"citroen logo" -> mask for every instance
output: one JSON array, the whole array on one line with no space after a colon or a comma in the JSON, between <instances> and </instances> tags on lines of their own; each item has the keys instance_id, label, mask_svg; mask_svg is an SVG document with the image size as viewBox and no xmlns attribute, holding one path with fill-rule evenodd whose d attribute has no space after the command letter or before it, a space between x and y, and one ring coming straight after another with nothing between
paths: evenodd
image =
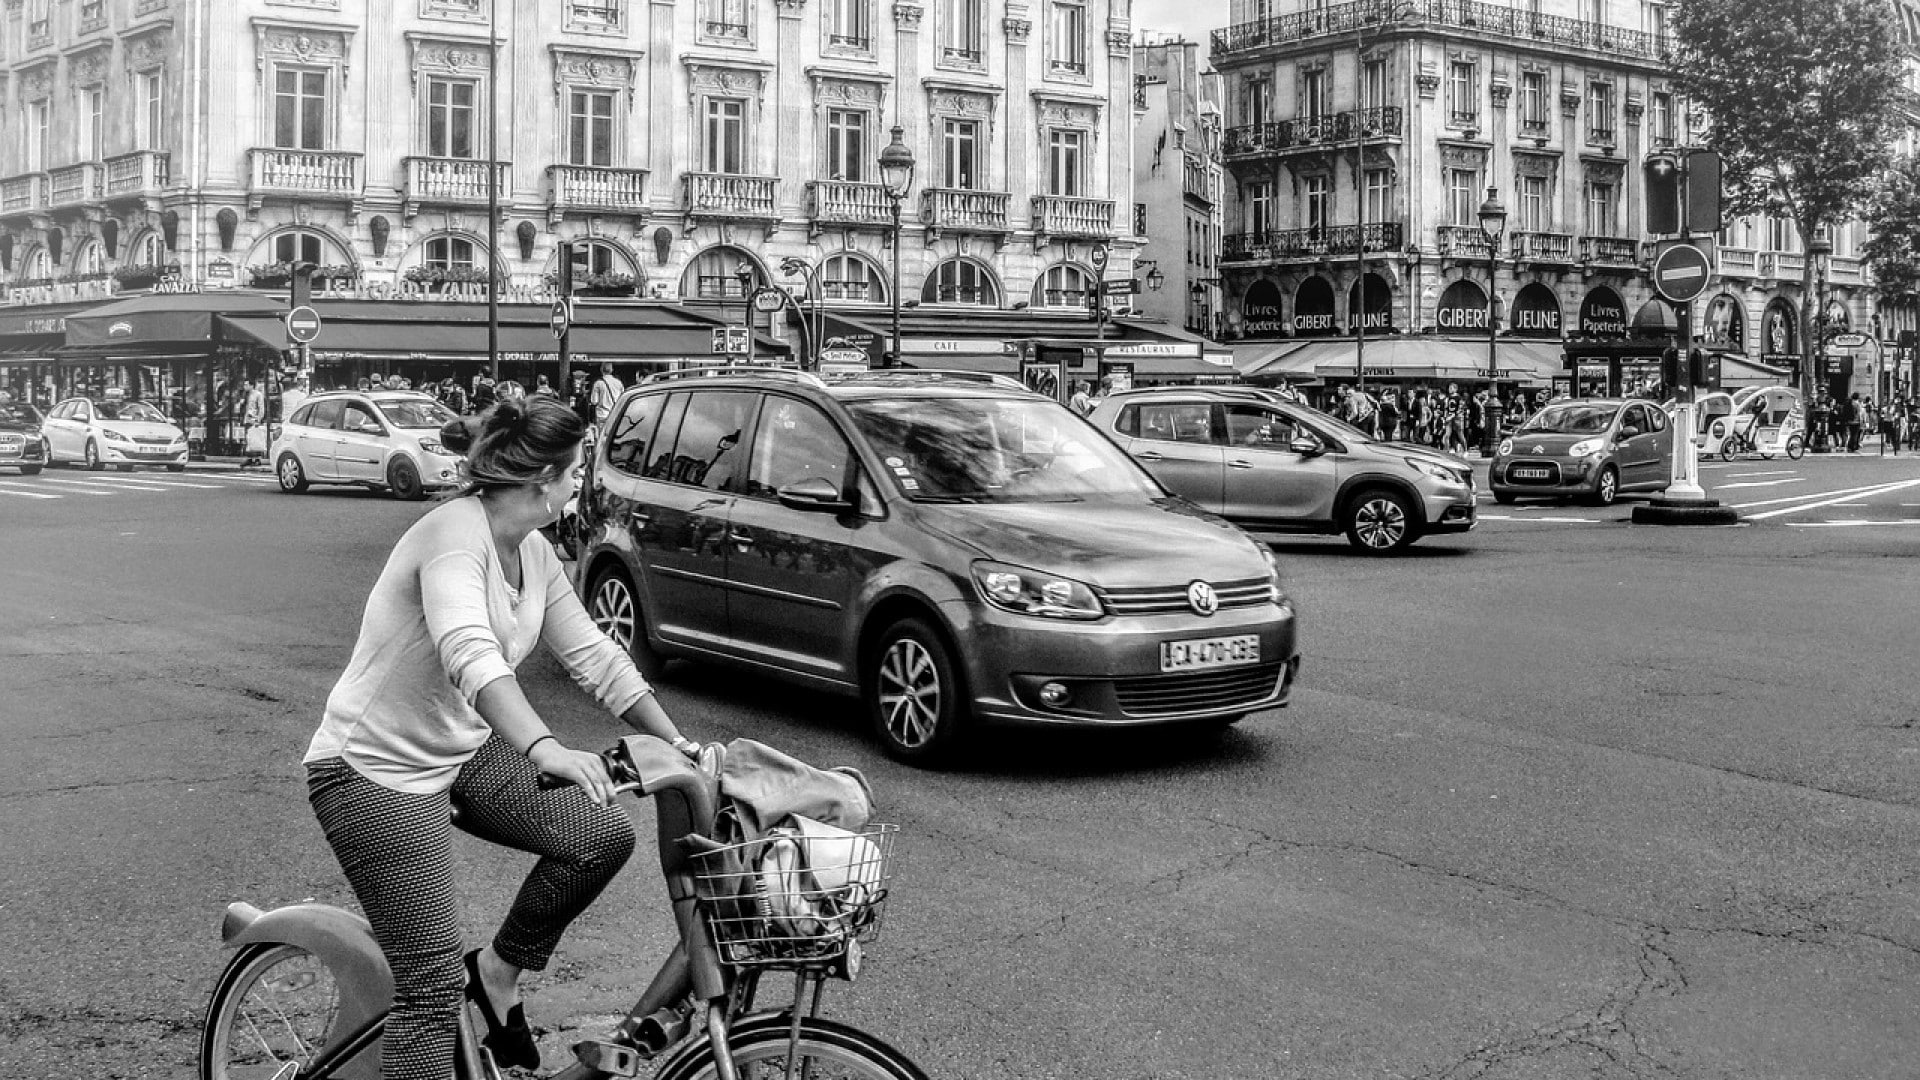
<instances>
[{"instance_id":1,"label":"citroen logo","mask_svg":"<svg viewBox=\"0 0 1920 1080\"><path fill-rule=\"evenodd\" d=\"M1187 595L1189 603L1194 612L1202 616L1209 616L1215 613L1218 607L1218 600L1214 588L1206 581L1194 581L1188 586Z\"/></svg>"},{"instance_id":2,"label":"citroen logo","mask_svg":"<svg viewBox=\"0 0 1920 1080\"><path fill-rule=\"evenodd\" d=\"M1545 453L1544 447L1540 445L1536 445L1532 447L1531 453L1535 455L1541 455Z\"/></svg>"}]
</instances>

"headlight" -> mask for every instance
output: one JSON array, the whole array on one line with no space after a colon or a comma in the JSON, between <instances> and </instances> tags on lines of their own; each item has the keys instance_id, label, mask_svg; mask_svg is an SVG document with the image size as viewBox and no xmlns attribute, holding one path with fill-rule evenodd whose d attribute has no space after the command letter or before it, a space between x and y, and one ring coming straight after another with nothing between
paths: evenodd
<instances>
[{"instance_id":1,"label":"headlight","mask_svg":"<svg viewBox=\"0 0 1920 1080\"><path fill-rule=\"evenodd\" d=\"M1511 455L1513 447L1513 438L1505 438L1499 444L1497 448L1497 454L1502 456Z\"/></svg>"},{"instance_id":2,"label":"headlight","mask_svg":"<svg viewBox=\"0 0 1920 1080\"><path fill-rule=\"evenodd\" d=\"M1605 441L1601 439L1589 439L1573 444L1568 451L1569 456L1576 458L1584 457L1599 453Z\"/></svg>"},{"instance_id":3,"label":"headlight","mask_svg":"<svg viewBox=\"0 0 1920 1080\"><path fill-rule=\"evenodd\" d=\"M126 442L132 441L126 436L113 429L103 429L101 431L102 436L109 441Z\"/></svg>"},{"instance_id":4,"label":"headlight","mask_svg":"<svg viewBox=\"0 0 1920 1080\"><path fill-rule=\"evenodd\" d=\"M972 566L974 580L983 598L993 606L1016 613L1055 618L1087 620L1102 618L1105 613L1090 587L1079 582L1032 570L989 561L979 561Z\"/></svg>"},{"instance_id":5,"label":"headlight","mask_svg":"<svg viewBox=\"0 0 1920 1080\"><path fill-rule=\"evenodd\" d=\"M1256 545L1259 549L1268 567L1270 580L1270 601L1276 604L1287 604L1280 582L1280 570L1277 560L1270 549L1266 544L1256 541Z\"/></svg>"},{"instance_id":6,"label":"headlight","mask_svg":"<svg viewBox=\"0 0 1920 1080\"><path fill-rule=\"evenodd\" d=\"M424 438L419 441L419 445L422 450L427 453L436 455L445 456L446 452L441 443L436 440L429 438Z\"/></svg>"},{"instance_id":7,"label":"headlight","mask_svg":"<svg viewBox=\"0 0 1920 1080\"><path fill-rule=\"evenodd\" d=\"M1409 457L1405 459L1409 465L1428 476L1453 484L1463 484L1468 482L1457 470L1425 459Z\"/></svg>"}]
</instances>

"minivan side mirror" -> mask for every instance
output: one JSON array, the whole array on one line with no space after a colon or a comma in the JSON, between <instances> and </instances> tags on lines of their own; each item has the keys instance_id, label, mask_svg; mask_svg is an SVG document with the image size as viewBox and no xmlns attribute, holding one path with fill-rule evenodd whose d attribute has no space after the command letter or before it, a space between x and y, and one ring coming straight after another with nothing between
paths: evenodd
<instances>
[{"instance_id":1,"label":"minivan side mirror","mask_svg":"<svg viewBox=\"0 0 1920 1080\"><path fill-rule=\"evenodd\" d=\"M782 505L794 510L837 514L852 513L856 507L831 482L821 477L811 477L777 489L776 497Z\"/></svg>"},{"instance_id":2,"label":"minivan side mirror","mask_svg":"<svg viewBox=\"0 0 1920 1080\"><path fill-rule=\"evenodd\" d=\"M1302 434L1294 437L1289 444L1289 451L1308 457L1317 456L1324 452L1324 445L1316 438L1310 435Z\"/></svg>"}]
</instances>

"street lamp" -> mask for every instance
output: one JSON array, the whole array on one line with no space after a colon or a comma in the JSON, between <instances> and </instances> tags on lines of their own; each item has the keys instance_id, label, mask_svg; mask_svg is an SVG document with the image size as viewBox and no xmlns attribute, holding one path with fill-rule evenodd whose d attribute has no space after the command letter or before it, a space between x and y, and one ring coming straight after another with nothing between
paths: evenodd
<instances>
[{"instance_id":1,"label":"street lamp","mask_svg":"<svg viewBox=\"0 0 1920 1080\"><path fill-rule=\"evenodd\" d=\"M1499 248L1508 213L1499 199L1496 186L1489 185L1486 198L1479 208L1477 217L1487 242L1489 267L1487 376L1489 380L1489 391L1482 447L1483 456L1491 457L1497 444L1501 409L1495 389L1499 373L1496 354L1497 302L1496 282Z\"/></svg>"},{"instance_id":2,"label":"street lamp","mask_svg":"<svg viewBox=\"0 0 1920 1080\"><path fill-rule=\"evenodd\" d=\"M749 262L742 260L737 263L734 275L740 286L743 305L743 322L746 332L746 363L750 365L754 362L754 322L752 314L752 301L753 283L755 275L754 268Z\"/></svg>"},{"instance_id":3,"label":"street lamp","mask_svg":"<svg viewBox=\"0 0 1920 1080\"><path fill-rule=\"evenodd\" d=\"M890 353L884 366L897 366L900 360L901 340L900 320L902 283L900 278L901 206L911 187L915 162L912 152L903 142L904 128L896 124L891 130L891 142L882 149L878 159L882 184L891 203L891 342Z\"/></svg>"}]
</instances>

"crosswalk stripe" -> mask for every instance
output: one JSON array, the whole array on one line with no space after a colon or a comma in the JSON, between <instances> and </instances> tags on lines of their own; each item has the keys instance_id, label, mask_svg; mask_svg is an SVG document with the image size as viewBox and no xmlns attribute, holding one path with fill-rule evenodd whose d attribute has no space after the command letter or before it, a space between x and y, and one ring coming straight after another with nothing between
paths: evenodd
<instances>
[{"instance_id":1,"label":"crosswalk stripe","mask_svg":"<svg viewBox=\"0 0 1920 1080\"><path fill-rule=\"evenodd\" d=\"M34 491L18 488L0 481L0 494L5 494L38 499L60 499L62 495Z\"/></svg>"},{"instance_id":2,"label":"crosswalk stripe","mask_svg":"<svg viewBox=\"0 0 1920 1080\"><path fill-rule=\"evenodd\" d=\"M93 482L44 478L43 482L48 483L79 488L79 494L103 496L114 496L123 492L109 489L102 490L103 486Z\"/></svg>"}]
</instances>

